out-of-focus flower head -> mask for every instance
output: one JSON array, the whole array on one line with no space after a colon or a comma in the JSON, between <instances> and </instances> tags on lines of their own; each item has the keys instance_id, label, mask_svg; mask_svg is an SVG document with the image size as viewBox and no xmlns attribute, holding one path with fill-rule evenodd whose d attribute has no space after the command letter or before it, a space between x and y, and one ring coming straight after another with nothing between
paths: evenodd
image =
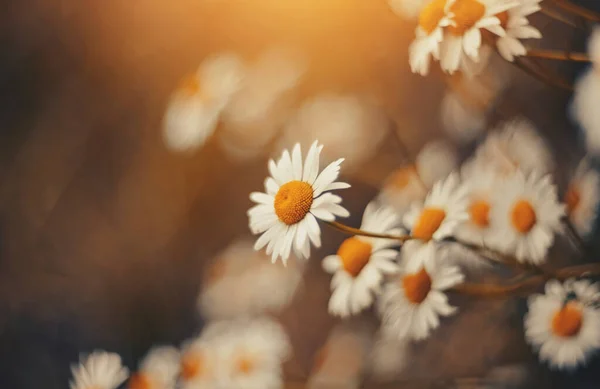
<instances>
[{"instance_id":1,"label":"out-of-focus flower head","mask_svg":"<svg viewBox=\"0 0 600 389\"><path fill-rule=\"evenodd\" d=\"M426 186L430 188L437 182L448 177L453 170L458 166L458 156L453 146L448 142L441 140L428 142L421 150L417 156L415 165L418 173L421 179Z\"/></svg>"},{"instance_id":2,"label":"out-of-focus flower head","mask_svg":"<svg viewBox=\"0 0 600 389\"><path fill-rule=\"evenodd\" d=\"M216 260L211 264L198 301L200 310L203 316L212 319L225 319L265 312L278 312L289 304L301 282L304 264L299 261L291 261L289 265L285 266L281 263L272 264L269 257L265 254L254 250L252 241L247 240L239 240L229 245L224 251L217 255Z\"/></svg>"},{"instance_id":3,"label":"out-of-focus flower head","mask_svg":"<svg viewBox=\"0 0 600 389\"><path fill-rule=\"evenodd\" d=\"M570 182L564 197L564 202L566 205L568 215L571 222L581 236L587 236L592 232L594 224L598 215L598 207L600 203L600 174L590 166L588 159L584 159L580 163L575 172Z\"/></svg>"},{"instance_id":4,"label":"out-of-focus flower head","mask_svg":"<svg viewBox=\"0 0 600 389\"><path fill-rule=\"evenodd\" d=\"M393 12L404 19L415 20L417 19L420 13L422 8L426 5L429 0L388 0L388 3Z\"/></svg>"},{"instance_id":5,"label":"out-of-focus flower head","mask_svg":"<svg viewBox=\"0 0 600 389\"><path fill-rule=\"evenodd\" d=\"M121 358L118 354L101 351L95 351L86 356L81 356L79 364L70 366L73 378L70 382L70 389L88 389L92 388L105 389L116 389L127 379L129 372L127 368L122 365Z\"/></svg>"},{"instance_id":6,"label":"out-of-focus flower head","mask_svg":"<svg viewBox=\"0 0 600 389\"><path fill-rule=\"evenodd\" d=\"M382 203L392 206L400 215L404 214L413 202L422 202L427 194L428 188L420 177L414 165L408 165L395 170L391 173L386 180L379 196Z\"/></svg>"},{"instance_id":7,"label":"out-of-focus flower head","mask_svg":"<svg viewBox=\"0 0 600 389\"><path fill-rule=\"evenodd\" d=\"M394 274L399 269L394 260L399 253L391 248L400 243L391 239L383 239L360 236L354 236L345 240L340 246L336 254L326 257L323 261L323 268L329 273L333 274L331 285L332 293L329 303L329 312L334 315L344 317L357 314L372 305L375 295L380 292L381 283L386 275ZM393 209L380 206L373 201L365 208L361 229L368 232L393 235L399 235L403 232L398 226L400 221Z\"/></svg>"},{"instance_id":8,"label":"out-of-focus flower head","mask_svg":"<svg viewBox=\"0 0 600 389\"><path fill-rule=\"evenodd\" d=\"M138 372L131 377L128 383L128 389L174 389L180 370L180 354L177 348L170 346L161 346L151 349L140 363Z\"/></svg>"},{"instance_id":9,"label":"out-of-focus flower head","mask_svg":"<svg viewBox=\"0 0 600 389\"><path fill-rule=\"evenodd\" d=\"M321 151L323 147L315 141L311 146L303 162L300 144L295 145L291 154L285 149L278 161L269 160L269 170L272 175L265 180L265 193L253 192L250 197L257 205L248 211L250 229L255 234L261 234L254 247L259 250L266 246L266 253L272 256L273 262L280 256L285 265L293 249L298 258L308 258L310 254L310 242L317 247L321 246L320 229L317 220L334 221L336 217L347 217L350 213L340 205L342 198L329 191L348 188L348 184L336 181L339 175L340 166L344 159L339 159L331 163L320 172L319 165Z\"/></svg>"}]
</instances>

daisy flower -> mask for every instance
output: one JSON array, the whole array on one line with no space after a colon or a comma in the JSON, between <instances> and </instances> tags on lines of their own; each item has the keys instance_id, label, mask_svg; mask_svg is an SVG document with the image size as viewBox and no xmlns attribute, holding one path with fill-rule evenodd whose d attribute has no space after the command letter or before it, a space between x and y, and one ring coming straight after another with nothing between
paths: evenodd
<instances>
[{"instance_id":1,"label":"daisy flower","mask_svg":"<svg viewBox=\"0 0 600 389\"><path fill-rule=\"evenodd\" d=\"M404 223L410 230L410 234L415 238L423 240L428 240L432 239L439 240L452 236L460 224L468 219L467 206L467 191L465 186L460 184L459 174L453 173L443 181L437 182L427 196L423 204L413 203L410 210L405 215L403 219Z\"/></svg>"},{"instance_id":2,"label":"daisy flower","mask_svg":"<svg viewBox=\"0 0 600 389\"><path fill-rule=\"evenodd\" d=\"M210 137L216 128L220 114L233 95L239 88L244 75L244 64L235 54L222 54L206 60L194 74L189 75L182 80L180 85L173 93L165 113L163 127L163 135L166 146L175 151L188 151L200 146Z\"/></svg>"},{"instance_id":3,"label":"daisy flower","mask_svg":"<svg viewBox=\"0 0 600 389\"><path fill-rule=\"evenodd\" d=\"M368 358L370 362L369 370L377 381L391 381L399 378L403 370L409 365L410 357L410 343L405 339L387 338L379 333Z\"/></svg>"},{"instance_id":4,"label":"daisy flower","mask_svg":"<svg viewBox=\"0 0 600 389\"><path fill-rule=\"evenodd\" d=\"M423 201L427 193L428 188L424 184L419 176L414 164L396 169L386 179L379 196L380 201L385 204L393 207L400 214L404 214L411 204L416 201Z\"/></svg>"},{"instance_id":5,"label":"daisy flower","mask_svg":"<svg viewBox=\"0 0 600 389\"><path fill-rule=\"evenodd\" d=\"M469 243L484 246L487 236L490 232L490 210L492 207L492 196L497 187L498 180L492 169L479 169L468 176L464 182L468 190L468 220L460 225L456 233L458 240Z\"/></svg>"},{"instance_id":6,"label":"daisy flower","mask_svg":"<svg viewBox=\"0 0 600 389\"><path fill-rule=\"evenodd\" d=\"M491 167L501 176L509 176L520 170L527 174L534 172L541 174L550 173L554 168L552 154L543 138L540 137L531 122L523 119L508 121L495 131L489 134L485 141L478 148L472 163L475 168L484 167Z\"/></svg>"},{"instance_id":7,"label":"daisy flower","mask_svg":"<svg viewBox=\"0 0 600 389\"><path fill-rule=\"evenodd\" d=\"M296 256L307 259L310 255L310 241L317 247L321 245L320 230L317 220L334 221L336 217L349 217L349 212L340 205L342 198L328 192L333 190L349 188L348 184L336 181L343 158L333 162L319 173L319 159L322 148L316 141L311 145L303 165L300 145L296 144L291 154L286 149L278 161L269 160L269 170L272 176L267 178L265 182L266 193L255 192L250 195L250 199L258 204L248 211L250 229L255 234L261 234L254 247L257 251L266 246L266 253L272 256L273 263L279 256L286 264L293 246Z\"/></svg>"},{"instance_id":8,"label":"daisy flower","mask_svg":"<svg viewBox=\"0 0 600 389\"><path fill-rule=\"evenodd\" d=\"M437 252L435 244L431 242L424 244L414 241L412 245L408 246L409 250L402 254L401 270L397 278L384 285L384 290L378 307L382 318L382 329L387 336L399 338L411 338L415 340L421 340L427 338L432 330L436 329L440 325L439 316L450 316L456 312L456 308L449 305L444 291L463 282L464 278L458 267L449 264L436 257ZM407 247L406 243L402 251Z\"/></svg>"},{"instance_id":9,"label":"daisy flower","mask_svg":"<svg viewBox=\"0 0 600 389\"><path fill-rule=\"evenodd\" d=\"M557 188L552 183L549 175L542 177L534 173L526 177L522 172L517 172L503 183L502 188L496 191L492 202L494 206L490 209L490 232L487 242L493 247L505 253L513 255L521 262L530 262L534 264L544 263L547 252L554 240L554 233L561 229L561 219L565 214L565 207L557 202Z\"/></svg>"},{"instance_id":10,"label":"daisy flower","mask_svg":"<svg viewBox=\"0 0 600 389\"><path fill-rule=\"evenodd\" d=\"M444 38L444 28L450 25L451 21L448 14L447 9L448 5L453 3L455 0L432 0L421 9L418 20L418 24L415 31L416 37L409 47L409 62L412 72L425 76L429 71L431 56L438 60L440 52L440 45Z\"/></svg>"},{"instance_id":11,"label":"daisy flower","mask_svg":"<svg viewBox=\"0 0 600 389\"><path fill-rule=\"evenodd\" d=\"M508 61L513 62L515 56L521 56L526 54L526 49L521 42L522 39L540 39L542 36L540 31L530 25L527 17L541 9L539 4L542 0L521 0L517 5L496 15L500 20L501 26L505 31L505 35L499 37L496 41L496 45L501 56Z\"/></svg>"},{"instance_id":12,"label":"daisy flower","mask_svg":"<svg viewBox=\"0 0 600 389\"><path fill-rule=\"evenodd\" d=\"M128 383L128 389L174 389L179 374L180 364L180 353L175 347L165 346L153 348L140 363L138 372L131 377Z\"/></svg>"},{"instance_id":13,"label":"daisy flower","mask_svg":"<svg viewBox=\"0 0 600 389\"><path fill-rule=\"evenodd\" d=\"M558 369L573 369L578 365L585 364L590 356L600 348L600 311L597 307L600 295L597 285L585 280L578 281L567 280L563 285L554 279L546 283L545 294L534 295L529 298L529 311L525 317L525 335L528 342L538 351L541 360Z\"/></svg>"},{"instance_id":14,"label":"daisy flower","mask_svg":"<svg viewBox=\"0 0 600 389\"><path fill-rule=\"evenodd\" d=\"M479 106L469 104L470 99L466 101L460 94L454 91L447 91L444 96L441 103L441 116L443 128L452 138L463 143L467 143L472 141L478 137L484 131L486 124L486 116L485 111L482 111Z\"/></svg>"},{"instance_id":15,"label":"daisy flower","mask_svg":"<svg viewBox=\"0 0 600 389\"><path fill-rule=\"evenodd\" d=\"M299 261L292 261L286 267L281 263L272 264L269 257L263 251L255 251L250 240L243 239L234 242L216 256L216 259L207 270L198 300L198 306L203 317L211 319L229 319L239 316L260 314L265 312L276 313L288 306L302 282L304 264ZM277 289L277 293L272 292Z\"/></svg>"},{"instance_id":16,"label":"daisy flower","mask_svg":"<svg viewBox=\"0 0 600 389\"><path fill-rule=\"evenodd\" d=\"M219 321L205 329L201 335L186 342L182 347L180 366L179 386L183 389L213 389L217 380L217 368L220 364L219 361L222 350L222 339L228 327Z\"/></svg>"},{"instance_id":17,"label":"daisy flower","mask_svg":"<svg viewBox=\"0 0 600 389\"><path fill-rule=\"evenodd\" d=\"M564 201L566 205L567 215L579 234L583 236L589 235L592 231L597 215L598 206L600 202L600 175L597 171L590 167L586 159L582 160L569 184L567 191L564 197Z\"/></svg>"},{"instance_id":18,"label":"daisy flower","mask_svg":"<svg viewBox=\"0 0 600 389\"><path fill-rule=\"evenodd\" d=\"M597 108L600 100L600 27L595 27L588 41L588 53L592 61L592 66L576 81L571 109L571 113L584 132L587 151L596 155L600 153L600 113Z\"/></svg>"},{"instance_id":19,"label":"daisy flower","mask_svg":"<svg viewBox=\"0 0 600 389\"><path fill-rule=\"evenodd\" d=\"M479 55L482 39L481 29L485 29L501 37L506 34L500 24L500 19L496 15L512 7L517 3L507 0L449 0L447 6L449 18L449 25L446 29L440 50L440 64L442 69L448 73L452 73L459 69L465 55L475 61L479 61Z\"/></svg>"},{"instance_id":20,"label":"daisy flower","mask_svg":"<svg viewBox=\"0 0 600 389\"><path fill-rule=\"evenodd\" d=\"M417 19L423 7L427 4L429 0L388 0L388 4L394 13L406 19Z\"/></svg>"},{"instance_id":21,"label":"daisy flower","mask_svg":"<svg viewBox=\"0 0 600 389\"><path fill-rule=\"evenodd\" d=\"M101 351L95 351L89 355L80 359L79 365L71 365L71 371L74 379L70 381L70 389L115 389L123 383L127 379L129 372L127 368L123 367L120 356L114 353L109 353Z\"/></svg>"},{"instance_id":22,"label":"daisy flower","mask_svg":"<svg viewBox=\"0 0 600 389\"><path fill-rule=\"evenodd\" d=\"M221 387L231 389L261 388L270 389L277 389L283 386L282 370L281 365L289 357L291 349L288 338L283 329L279 324L269 319L263 318L248 321L242 320L232 323L227 339L223 341L221 359L218 368L218 382Z\"/></svg>"},{"instance_id":23,"label":"daisy flower","mask_svg":"<svg viewBox=\"0 0 600 389\"><path fill-rule=\"evenodd\" d=\"M392 247L399 245L399 242L389 239L382 239L359 236L354 236L347 239L340 245L337 254L326 257L322 264L325 271L334 275L331 282L332 294L329 303L329 312L333 315L343 317L357 314L372 305L375 296L380 290L381 283L385 275L393 274L399 269L394 261L398 253ZM400 235L403 230L394 227L398 225L399 219L392 208L380 207L373 201L365 209L361 229L366 231L383 234Z\"/></svg>"},{"instance_id":24,"label":"daisy flower","mask_svg":"<svg viewBox=\"0 0 600 389\"><path fill-rule=\"evenodd\" d=\"M434 183L447 177L458 165L458 156L455 149L446 141L439 140L433 141L426 144L417 155L415 165L420 178L427 187L432 187Z\"/></svg>"}]
</instances>

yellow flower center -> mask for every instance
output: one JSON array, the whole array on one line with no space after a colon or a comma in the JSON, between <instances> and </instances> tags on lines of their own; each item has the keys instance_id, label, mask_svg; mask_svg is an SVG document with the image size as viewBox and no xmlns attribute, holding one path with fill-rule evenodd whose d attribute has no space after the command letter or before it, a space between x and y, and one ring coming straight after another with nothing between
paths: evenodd
<instances>
[{"instance_id":1,"label":"yellow flower center","mask_svg":"<svg viewBox=\"0 0 600 389\"><path fill-rule=\"evenodd\" d=\"M188 96L193 96L201 92L201 87L197 75L191 74L183 78L180 83L178 90L181 94Z\"/></svg>"},{"instance_id":2,"label":"yellow flower center","mask_svg":"<svg viewBox=\"0 0 600 389\"><path fill-rule=\"evenodd\" d=\"M490 205L487 201L481 200L473 201L470 206L469 211L470 218L472 223L481 228L485 228L489 226L489 217Z\"/></svg>"},{"instance_id":3,"label":"yellow flower center","mask_svg":"<svg viewBox=\"0 0 600 389\"><path fill-rule=\"evenodd\" d=\"M438 229L442 223L446 216L445 211L439 208L424 208L421 213L412 231L412 236L418 239L426 240L430 240Z\"/></svg>"},{"instance_id":4,"label":"yellow flower center","mask_svg":"<svg viewBox=\"0 0 600 389\"><path fill-rule=\"evenodd\" d=\"M413 177L417 174L414 166L409 166L403 168L397 169L392 175L390 179L390 184L395 188L399 189L403 189L407 187L410 183Z\"/></svg>"},{"instance_id":5,"label":"yellow flower center","mask_svg":"<svg viewBox=\"0 0 600 389\"><path fill-rule=\"evenodd\" d=\"M454 25L448 26L448 31L455 36L462 36L470 29L474 27L477 22L485 15L486 8L485 5L476 0L456 0L450 7L450 11L454 15L453 19Z\"/></svg>"},{"instance_id":6,"label":"yellow flower center","mask_svg":"<svg viewBox=\"0 0 600 389\"><path fill-rule=\"evenodd\" d=\"M583 319L581 310L577 304L573 302L569 302L560 310L555 313L552 322L552 332L556 335L562 337L571 337L577 335L581 328Z\"/></svg>"},{"instance_id":7,"label":"yellow flower center","mask_svg":"<svg viewBox=\"0 0 600 389\"><path fill-rule=\"evenodd\" d=\"M291 181L281 186L275 197L274 203L275 213L282 222L288 225L292 225L297 223L304 219L304 218L310 210L313 202L313 190L312 186L305 182L299 181Z\"/></svg>"},{"instance_id":8,"label":"yellow flower center","mask_svg":"<svg viewBox=\"0 0 600 389\"><path fill-rule=\"evenodd\" d=\"M337 254L341 259L344 269L351 275L355 277L359 274L369 261L372 251L372 245L355 237L352 237L345 240L339 247Z\"/></svg>"},{"instance_id":9,"label":"yellow flower center","mask_svg":"<svg viewBox=\"0 0 600 389\"><path fill-rule=\"evenodd\" d=\"M151 389L152 385L150 380L146 375L139 373L132 375L128 383L128 389Z\"/></svg>"},{"instance_id":10,"label":"yellow flower center","mask_svg":"<svg viewBox=\"0 0 600 389\"><path fill-rule=\"evenodd\" d=\"M565 195L565 201L567 209L568 214L572 214L577 208L581 200L581 194L579 190L575 185L571 184L568 189Z\"/></svg>"},{"instance_id":11,"label":"yellow flower center","mask_svg":"<svg viewBox=\"0 0 600 389\"><path fill-rule=\"evenodd\" d=\"M405 275L402 279L402 284L406 298L413 304L419 304L423 302L429 293L431 289L432 282L430 276L424 268L419 271L420 272Z\"/></svg>"},{"instance_id":12,"label":"yellow flower center","mask_svg":"<svg viewBox=\"0 0 600 389\"><path fill-rule=\"evenodd\" d=\"M526 234L533 228L537 221L536 213L532 205L528 201L524 200L519 200L514 206L512 210L511 219L512 224L515 229L522 234Z\"/></svg>"},{"instance_id":13,"label":"yellow flower center","mask_svg":"<svg viewBox=\"0 0 600 389\"><path fill-rule=\"evenodd\" d=\"M181 362L181 375L184 380L190 380L202 374L203 372L203 363L202 359L199 355L193 354L189 354L184 356Z\"/></svg>"},{"instance_id":14,"label":"yellow flower center","mask_svg":"<svg viewBox=\"0 0 600 389\"><path fill-rule=\"evenodd\" d=\"M239 373L246 375L250 374L254 369L255 365L254 361L250 358L246 356L245 357L241 357L237 362L236 368Z\"/></svg>"},{"instance_id":15,"label":"yellow flower center","mask_svg":"<svg viewBox=\"0 0 600 389\"><path fill-rule=\"evenodd\" d=\"M445 10L446 0L433 0L426 5L422 10L419 16L419 25L429 36L437 28L441 20L445 15Z\"/></svg>"}]
</instances>

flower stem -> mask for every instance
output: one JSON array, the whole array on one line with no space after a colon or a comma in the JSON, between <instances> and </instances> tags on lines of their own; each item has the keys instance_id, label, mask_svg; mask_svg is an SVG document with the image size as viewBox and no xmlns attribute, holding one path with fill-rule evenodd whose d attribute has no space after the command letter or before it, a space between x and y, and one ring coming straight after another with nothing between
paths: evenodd
<instances>
[{"instance_id":1,"label":"flower stem","mask_svg":"<svg viewBox=\"0 0 600 389\"><path fill-rule=\"evenodd\" d=\"M589 62L591 61L588 55L584 53L575 52L573 53L566 51L564 52L556 50L542 49L528 49L525 57L546 59L553 60L569 61L578 62Z\"/></svg>"},{"instance_id":2,"label":"flower stem","mask_svg":"<svg viewBox=\"0 0 600 389\"><path fill-rule=\"evenodd\" d=\"M369 237L386 239L395 240L403 242L410 240L415 238L408 235L395 235L381 234L365 231L355 228L346 225L335 221L325 223L338 230L351 235L356 235Z\"/></svg>"},{"instance_id":3,"label":"flower stem","mask_svg":"<svg viewBox=\"0 0 600 389\"><path fill-rule=\"evenodd\" d=\"M567 12L573 15L595 22L600 22L600 14L583 7L574 4L567 0L553 0L553 4Z\"/></svg>"},{"instance_id":4,"label":"flower stem","mask_svg":"<svg viewBox=\"0 0 600 389\"><path fill-rule=\"evenodd\" d=\"M573 91L573 86L568 82L550 73L543 67L539 65L532 63L528 63L522 58L516 58L513 64L520 69L531 76L548 85L571 92Z\"/></svg>"},{"instance_id":5,"label":"flower stem","mask_svg":"<svg viewBox=\"0 0 600 389\"><path fill-rule=\"evenodd\" d=\"M547 7L543 6L542 5L541 13L549 17L550 18L570 26L574 28L580 28L581 26L564 16L561 13Z\"/></svg>"}]
</instances>

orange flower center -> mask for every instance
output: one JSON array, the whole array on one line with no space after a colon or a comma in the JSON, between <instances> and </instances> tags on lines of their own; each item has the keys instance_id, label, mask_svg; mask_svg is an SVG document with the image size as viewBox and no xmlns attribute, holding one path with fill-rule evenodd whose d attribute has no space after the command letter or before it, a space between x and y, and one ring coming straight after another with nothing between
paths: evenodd
<instances>
[{"instance_id":1,"label":"orange flower center","mask_svg":"<svg viewBox=\"0 0 600 389\"><path fill-rule=\"evenodd\" d=\"M500 21L500 26L504 29L506 30L508 23L509 19L509 15L508 11L504 11L495 15Z\"/></svg>"},{"instance_id":2,"label":"orange flower center","mask_svg":"<svg viewBox=\"0 0 600 389\"><path fill-rule=\"evenodd\" d=\"M524 200L519 200L514 206L512 210L511 219L512 224L515 229L522 234L526 234L533 228L536 223L537 219L535 211L532 206L528 201Z\"/></svg>"},{"instance_id":3,"label":"orange flower center","mask_svg":"<svg viewBox=\"0 0 600 389\"><path fill-rule=\"evenodd\" d=\"M351 275L355 277L359 274L369 261L372 251L372 245L355 237L352 237L345 240L340 246L337 252L337 254L341 259L344 269Z\"/></svg>"},{"instance_id":4,"label":"orange flower center","mask_svg":"<svg viewBox=\"0 0 600 389\"><path fill-rule=\"evenodd\" d=\"M579 190L575 185L571 184L568 189L565 195L565 201L567 209L568 214L572 214L577 208L581 200L581 194Z\"/></svg>"},{"instance_id":5,"label":"orange flower center","mask_svg":"<svg viewBox=\"0 0 600 389\"><path fill-rule=\"evenodd\" d=\"M197 75L191 74L182 79L178 88L179 92L187 96L193 96L201 92L201 87Z\"/></svg>"},{"instance_id":6,"label":"orange flower center","mask_svg":"<svg viewBox=\"0 0 600 389\"><path fill-rule=\"evenodd\" d=\"M582 311L575 302L569 302L560 310L556 312L552 320L552 332L556 335L562 337L571 337L578 334L582 325Z\"/></svg>"},{"instance_id":7,"label":"orange flower center","mask_svg":"<svg viewBox=\"0 0 600 389\"><path fill-rule=\"evenodd\" d=\"M450 7L450 11L454 15L453 19L454 25L448 26L448 31L455 36L462 36L470 29L474 27L477 22L485 15L486 8L485 5L476 0L456 0Z\"/></svg>"},{"instance_id":8,"label":"orange flower center","mask_svg":"<svg viewBox=\"0 0 600 389\"><path fill-rule=\"evenodd\" d=\"M190 354L184 356L181 362L181 375L185 380L189 380L202 374L203 370L202 362L202 358L200 356L193 354L195 355Z\"/></svg>"},{"instance_id":9,"label":"orange flower center","mask_svg":"<svg viewBox=\"0 0 600 389\"><path fill-rule=\"evenodd\" d=\"M423 302L429 293L431 289L432 282L430 276L423 267L419 272L411 274L405 275L402 280L402 284L406 298L413 304L419 304Z\"/></svg>"},{"instance_id":10,"label":"orange flower center","mask_svg":"<svg viewBox=\"0 0 600 389\"><path fill-rule=\"evenodd\" d=\"M444 220L446 215L445 211L439 208L435 208L424 208L412 231L412 236L418 239L426 240L430 240L435 232L436 232Z\"/></svg>"},{"instance_id":11,"label":"orange flower center","mask_svg":"<svg viewBox=\"0 0 600 389\"><path fill-rule=\"evenodd\" d=\"M486 201L482 200L478 200L471 203L469 210L470 218L472 223L481 228L485 228L489 226L489 218L490 204Z\"/></svg>"},{"instance_id":12,"label":"orange flower center","mask_svg":"<svg viewBox=\"0 0 600 389\"><path fill-rule=\"evenodd\" d=\"M211 284L217 281L223 277L227 272L227 266L224 260L219 260L212 264L209 268L206 275L206 280L207 284Z\"/></svg>"},{"instance_id":13,"label":"orange flower center","mask_svg":"<svg viewBox=\"0 0 600 389\"><path fill-rule=\"evenodd\" d=\"M128 388L131 389L148 389L152 388L151 381L146 375L139 373L136 374L132 375L128 383Z\"/></svg>"},{"instance_id":14,"label":"orange flower center","mask_svg":"<svg viewBox=\"0 0 600 389\"><path fill-rule=\"evenodd\" d=\"M414 166L410 166L398 169L391 175L390 182L393 187L399 189L403 189L407 187L410 183L413 178L417 173Z\"/></svg>"},{"instance_id":15,"label":"orange flower center","mask_svg":"<svg viewBox=\"0 0 600 389\"><path fill-rule=\"evenodd\" d=\"M426 5L422 10L419 16L419 26L429 35L437 28L441 20L445 15L445 10L446 0L433 0Z\"/></svg>"},{"instance_id":16,"label":"orange flower center","mask_svg":"<svg viewBox=\"0 0 600 389\"><path fill-rule=\"evenodd\" d=\"M275 213L282 222L288 225L292 225L297 223L304 219L304 218L310 210L313 202L313 190L312 186L305 182L299 181L291 181L281 186L275 197L274 203Z\"/></svg>"},{"instance_id":17,"label":"orange flower center","mask_svg":"<svg viewBox=\"0 0 600 389\"><path fill-rule=\"evenodd\" d=\"M254 361L251 358L247 357L241 357L237 362L237 371L242 374L247 375L251 373L254 369L255 365Z\"/></svg>"},{"instance_id":18,"label":"orange flower center","mask_svg":"<svg viewBox=\"0 0 600 389\"><path fill-rule=\"evenodd\" d=\"M328 355L328 351L327 346L322 346L317 352L314 358L313 367L314 371L319 371L323 366L324 365Z\"/></svg>"}]
</instances>

